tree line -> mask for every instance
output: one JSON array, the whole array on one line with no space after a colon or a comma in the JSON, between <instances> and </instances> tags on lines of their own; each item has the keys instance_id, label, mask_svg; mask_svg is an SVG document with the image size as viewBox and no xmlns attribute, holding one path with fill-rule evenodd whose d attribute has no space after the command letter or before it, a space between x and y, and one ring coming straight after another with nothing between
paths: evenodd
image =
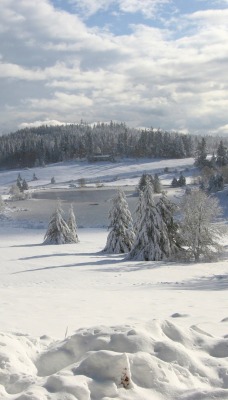
<instances>
[{"instance_id":1,"label":"tree line","mask_svg":"<svg viewBox=\"0 0 228 400\"><path fill-rule=\"evenodd\" d=\"M128 157L149 157L182 158L194 156L194 150L197 143L197 137L178 133L152 129L138 129L127 127L125 123L115 123L111 121L109 124L99 123L92 126L85 123L57 126L42 126L35 128L29 128L23 129L11 134L0 136L0 167L5 167L9 168L41 166L47 164L78 158L88 158L96 154L109 154L113 156Z\"/></svg>"}]
</instances>

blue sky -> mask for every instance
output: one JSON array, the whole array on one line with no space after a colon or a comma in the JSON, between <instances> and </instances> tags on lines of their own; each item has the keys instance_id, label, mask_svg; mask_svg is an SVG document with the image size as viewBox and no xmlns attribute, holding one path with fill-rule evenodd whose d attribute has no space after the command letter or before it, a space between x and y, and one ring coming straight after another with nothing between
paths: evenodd
<instances>
[{"instance_id":1,"label":"blue sky","mask_svg":"<svg viewBox=\"0 0 228 400\"><path fill-rule=\"evenodd\" d=\"M113 34L120 35L130 34L132 24L144 24L148 26L157 27L161 29L166 28L166 26L174 17L178 19L187 14L191 14L198 11L209 10L218 10L227 9L228 3L227 1L199 0L182 0L164 1L149 0L145 12L140 11L140 5L146 4L146 0L132 1L125 1L129 4L135 4L135 12L134 10L134 5L131 12L123 9L124 1L106 1L96 2L98 3L96 11L91 8L89 4L97 3L89 0L84 2L77 0L66 1L64 0L53 0L53 5L58 8L65 10L71 13L77 13L86 23L89 27L96 27L109 29ZM107 3L110 3L108 7Z\"/></svg>"},{"instance_id":2,"label":"blue sky","mask_svg":"<svg viewBox=\"0 0 228 400\"><path fill-rule=\"evenodd\" d=\"M27 0L1 0L0 7L0 90L2 94L0 101L0 134L23 127L48 123L52 124L77 122L83 119L90 123L98 121L125 121L128 125L138 127L154 127L185 132L228 135L228 80L227 76L228 54L228 0L50 0L41 0L34 2Z\"/></svg>"}]
</instances>

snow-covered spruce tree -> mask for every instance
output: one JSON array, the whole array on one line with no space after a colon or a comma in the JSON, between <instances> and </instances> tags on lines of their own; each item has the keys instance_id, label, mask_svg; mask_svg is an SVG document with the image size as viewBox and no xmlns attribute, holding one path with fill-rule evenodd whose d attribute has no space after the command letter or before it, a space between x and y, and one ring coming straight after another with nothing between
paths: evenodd
<instances>
[{"instance_id":1,"label":"snow-covered spruce tree","mask_svg":"<svg viewBox=\"0 0 228 400\"><path fill-rule=\"evenodd\" d=\"M182 175L184 174L180 174L180 176L178 180L178 186L181 187L186 185L186 178Z\"/></svg>"},{"instance_id":2,"label":"snow-covered spruce tree","mask_svg":"<svg viewBox=\"0 0 228 400\"><path fill-rule=\"evenodd\" d=\"M195 165L201 168L201 167L205 167L203 166L207 165L207 153L208 155L206 140L205 138L202 138L200 142L199 140L196 150L195 161Z\"/></svg>"},{"instance_id":3,"label":"snow-covered spruce tree","mask_svg":"<svg viewBox=\"0 0 228 400\"><path fill-rule=\"evenodd\" d=\"M17 180L16 184L20 192L24 191L23 190L22 186L22 182L21 179L17 178Z\"/></svg>"},{"instance_id":4,"label":"snow-covered spruce tree","mask_svg":"<svg viewBox=\"0 0 228 400\"><path fill-rule=\"evenodd\" d=\"M142 216L142 205L143 191L139 190L139 196L135 212L136 218L134 224L134 231L137 236L137 234L139 229Z\"/></svg>"},{"instance_id":5,"label":"snow-covered spruce tree","mask_svg":"<svg viewBox=\"0 0 228 400\"><path fill-rule=\"evenodd\" d=\"M215 197L209 196L204 192L195 190L190 194L183 197L181 208L183 216L180 227L180 233L184 244L187 250L188 258L197 261L206 259L207 260L213 259L217 253L221 251L222 247L219 243L219 241L225 232L224 225L214 222L219 215L221 215L222 210L221 209L218 201Z\"/></svg>"},{"instance_id":6,"label":"snow-covered spruce tree","mask_svg":"<svg viewBox=\"0 0 228 400\"><path fill-rule=\"evenodd\" d=\"M149 180L147 180L145 188L142 195L140 209L141 215L141 219L138 224L138 227L135 240L132 249L129 254L127 258L140 261L140 260L147 261L156 261L164 259L168 257L171 252L167 228L164 222L163 222L161 214L155 204L154 200L153 189L151 184Z\"/></svg>"},{"instance_id":7,"label":"snow-covered spruce tree","mask_svg":"<svg viewBox=\"0 0 228 400\"><path fill-rule=\"evenodd\" d=\"M217 174L210 177L208 184L208 191L211 193L219 191L224 189L224 179L222 175L221 174Z\"/></svg>"},{"instance_id":8,"label":"snow-covered spruce tree","mask_svg":"<svg viewBox=\"0 0 228 400\"><path fill-rule=\"evenodd\" d=\"M54 244L61 244L74 243L74 242L71 231L70 230L62 215L63 213L60 202L58 202L57 205L56 209L52 215L50 219L50 220L47 231L45 235L43 244L49 244L47 245Z\"/></svg>"},{"instance_id":9,"label":"snow-covered spruce tree","mask_svg":"<svg viewBox=\"0 0 228 400\"><path fill-rule=\"evenodd\" d=\"M161 193L162 189L162 187L158 174L156 174L154 175L153 184L153 188L155 193Z\"/></svg>"},{"instance_id":10,"label":"snow-covered spruce tree","mask_svg":"<svg viewBox=\"0 0 228 400\"><path fill-rule=\"evenodd\" d=\"M148 179L149 175L145 173L144 172L140 178L138 185L138 191L143 191L146 185L146 180Z\"/></svg>"},{"instance_id":11,"label":"snow-covered spruce tree","mask_svg":"<svg viewBox=\"0 0 228 400\"><path fill-rule=\"evenodd\" d=\"M130 211L129 210L128 205L125 194L122 190L118 190L116 196L112 200L113 205L110 211L109 216L110 221L109 228L111 228L107 238L107 242L105 247L103 251L107 253L125 253L129 252L131 248L134 241L135 236L133 228L133 223Z\"/></svg>"},{"instance_id":12,"label":"snow-covered spruce tree","mask_svg":"<svg viewBox=\"0 0 228 400\"><path fill-rule=\"evenodd\" d=\"M0 197L0 210L1 212L4 208L5 204L3 200L1 194Z\"/></svg>"},{"instance_id":13,"label":"snow-covered spruce tree","mask_svg":"<svg viewBox=\"0 0 228 400\"><path fill-rule=\"evenodd\" d=\"M75 215L74 213L72 203L69 210L69 215L68 219L67 224L71 232L74 243L78 243L79 241L78 235L77 232L77 227Z\"/></svg>"},{"instance_id":14,"label":"snow-covered spruce tree","mask_svg":"<svg viewBox=\"0 0 228 400\"><path fill-rule=\"evenodd\" d=\"M228 164L228 154L227 149L224 145L222 140L221 140L218 147L217 152L217 165L220 167L224 166Z\"/></svg>"},{"instance_id":15,"label":"snow-covered spruce tree","mask_svg":"<svg viewBox=\"0 0 228 400\"><path fill-rule=\"evenodd\" d=\"M166 245L165 241L167 240L166 233L165 229L165 235L161 234L161 240L162 244L161 247L163 248L167 258L173 258L177 257L183 252L182 245L182 241L179 232L179 225L174 219L174 214L177 210L177 205L170 201L167 196L165 192L163 192L157 204L157 208L162 218L163 223L167 226L168 240L169 242L167 248L168 251L166 253Z\"/></svg>"},{"instance_id":16,"label":"snow-covered spruce tree","mask_svg":"<svg viewBox=\"0 0 228 400\"><path fill-rule=\"evenodd\" d=\"M29 186L28 188L28 184L25 179L23 179L22 184L21 188L22 186L22 191L28 190Z\"/></svg>"}]
</instances>

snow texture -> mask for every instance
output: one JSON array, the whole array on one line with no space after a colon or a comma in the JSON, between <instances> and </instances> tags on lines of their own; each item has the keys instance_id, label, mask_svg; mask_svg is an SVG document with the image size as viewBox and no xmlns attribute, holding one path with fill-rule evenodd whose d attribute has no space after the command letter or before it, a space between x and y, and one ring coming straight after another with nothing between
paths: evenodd
<instances>
[{"instance_id":1,"label":"snow texture","mask_svg":"<svg viewBox=\"0 0 228 400\"><path fill-rule=\"evenodd\" d=\"M0 399L23 400L87 400L98 399L103 400L114 399L161 400L228 399L228 339L219 339L195 328L183 329L168 321L154 320L139 327L134 325L125 325L109 327L99 326L87 329L83 328L64 340L56 342L45 336L38 339L23 335L1 333L0 370Z\"/></svg>"},{"instance_id":2,"label":"snow texture","mask_svg":"<svg viewBox=\"0 0 228 400\"><path fill-rule=\"evenodd\" d=\"M0 336L0 400L223 400L228 400L228 312L227 293L228 285L227 252L223 254L219 261L207 263L126 260L123 254L105 254L101 252L107 237L106 229L94 229L98 221L105 221L104 210L105 200L101 206L92 207L84 202L83 193L79 191L85 212L84 229L79 229L80 242L75 245L53 246L40 246L46 227L40 218L50 214L50 208L61 189L65 191L70 186L69 180L76 179L80 176L90 179L91 186L98 179L106 186L135 185L143 170L155 174L167 167L179 170L189 166L189 181L195 169L191 166L192 160L148 160L143 162L129 160L113 165L78 163L62 163L32 170L0 171L0 189L5 203L0 214L0 245L1 257L0 280L1 331ZM18 201L7 201L9 189L15 181L19 172L28 182L34 193L51 188L53 196L49 202L37 199ZM228 217L227 198L227 186L217 194L224 211L223 219ZM185 190L168 188L168 197L180 201ZM161 177L162 184L172 181L174 171L170 171ZM58 184L50 186L50 176L55 176ZM34 173L39 177L39 181L29 182ZM222 240L227 251L227 236ZM98 188L99 195L102 200L102 188ZM91 215L97 217L91 222Z\"/></svg>"}]
</instances>

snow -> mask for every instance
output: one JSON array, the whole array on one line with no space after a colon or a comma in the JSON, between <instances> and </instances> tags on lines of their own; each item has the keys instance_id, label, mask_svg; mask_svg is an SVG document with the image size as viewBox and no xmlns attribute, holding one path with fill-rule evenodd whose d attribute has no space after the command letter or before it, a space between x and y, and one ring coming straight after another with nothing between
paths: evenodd
<instances>
[{"instance_id":1,"label":"snow","mask_svg":"<svg viewBox=\"0 0 228 400\"><path fill-rule=\"evenodd\" d=\"M31 188L41 187L63 189L71 185L78 187L78 179L84 178L88 187L94 187L100 183L105 186L113 187L118 186L133 185L137 185L140 177L143 172L155 174L156 173L162 174L161 179L163 184L163 174L165 184L170 184L172 178L164 172L164 168L169 168L172 172L171 176L175 175L179 176L180 172L184 171L190 166L192 166L194 160L191 158L186 159L159 159L149 160L133 159L121 160L115 163L109 162L103 162L89 163L85 161L81 161L63 162L55 164L51 164L44 167L40 167L20 170L0 171L0 186L1 190L0 194L6 194L9 186L16 182L16 180L19 172L22 178L26 180ZM52 177L55 177L56 184L50 184ZM32 180L34 172L38 180L36 181ZM188 170L185 175L188 176Z\"/></svg>"},{"instance_id":2,"label":"snow","mask_svg":"<svg viewBox=\"0 0 228 400\"><path fill-rule=\"evenodd\" d=\"M74 208L77 220L84 228L79 229L80 242L75 244L53 245L42 245L50 215L56 204L54 198L46 199L36 198L7 204L7 209L1 217L0 234L1 259L0 278L0 325L0 400L7 400L174 400L197 400L228 399L228 303L227 299L228 277L227 254L215 263L186 263L148 262L125 260L123 255L102 253L108 234L107 228L97 228L109 224L104 208L109 208L113 191L111 187L99 192L98 198L94 197L95 189L87 189L87 194L92 196L90 201L75 200ZM116 163L108 169L106 164L66 163L39 169L0 172L1 192L6 193L19 171L24 178L34 173L47 182L52 175L62 185L50 190L59 192L73 176L72 169L80 166L81 175L90 179L113 179L113 186L117 186L116 169L123 178L123 182L139 182L134 176L146 170L154 173L155 169L167 167L166 161L142 162L138 160L134 167L134 161L123 162L120 166ZM168 160L172 169L190 168L189 180L194 171L189 160ZM171 197L181 197L185 189L167 189ZM222 205L227 204L227 188L218 195ZM34 194L40 194L40 180L34 183ZM133 210L137 199L133 196L127 196ZM170 182L174 174L171 170L165 177ZM129 187L126 192L131 194L135 187ZM96 207L89 204L98 202Z\"/></svg>"}]
</instances>

